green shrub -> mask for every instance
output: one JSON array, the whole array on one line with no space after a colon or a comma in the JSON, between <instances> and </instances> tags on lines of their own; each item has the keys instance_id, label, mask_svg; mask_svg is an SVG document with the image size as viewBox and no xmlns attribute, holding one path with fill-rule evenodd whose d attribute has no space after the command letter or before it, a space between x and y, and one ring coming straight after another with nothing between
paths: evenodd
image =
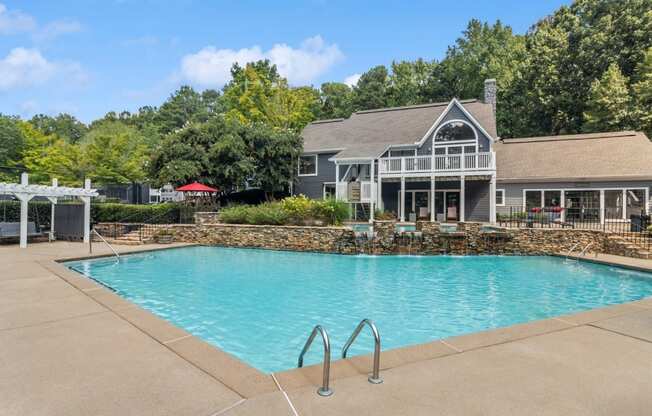
<instances>
[{"instance_id":1,"label":"green shrub","mask_svg":"<svg viewBox=\"0 0 652 416\"><path fill-rule=\"evenodd\" d=\"M49 227L51 215L51 204L49 201L33 200L28 203L28 220L36 223L40 227ZM16 200L0 200L0 222L20 222L20 202Z\"/></svg>"},{"instance_id":2,"label":"green shrub","mask_svg":"<svg viewBox=\"0 0 652 416\"><path fill-rule=\"evenodd\" d=\"M652 233L652 225L651 225L647 227L647 231L650 233Z\"/></svg>"},{"instance_id":3,"label":"green shrub","mask_svg":"<svg viewBox=\"0 0 652 416\"><path fill-rule=\"evenodd\" d=\"M235 224L270 225L307 224L317 220L327 224L339 224L349 216L349 208L346 203L332 199L322 200L312 200L304 196L288 197L279 202L273 202L256 205L235 205L224 208L220 211L220 221L224 223Z\"/></svg>"},{"instance_id":4,"label":"green shrub","mask_svg":"<svg viewBox=\"0 0 652 416\"><path fill-rule=\"evenodd\" d=\"M91 203L91 216L93 222L118 222L133 223L146 222L162 224L171 223L178 223L181 216L181 210L184 208L179 204L171 203L148 205L122 204L113 203Z\"/></svg>"},{"instance_id":5,"label":"green shrub","mask_svg":"<svg viewBox=\"0 0 652 416\"><path fill-rule=\"evenodd\" d=\"M219 214L219 218L221 222L231 224L247 224L249 206L245 205L232 205L222 209Z\"/></svg>"},{"instance_id":6,"label":"green shrub","mask_svg":"<svg viewBox=\"0 0 652 416\"><path fill-rule=\"evenodd\" d=\"M248 223L256 225L282 225L287 224L289 216L279 203L265 203L263 204L249 207Z\"/></svg>"},{"instance_id":7,"label":"green shrub","mask_svg":"<svg viewBox=\"0 0 652 416\"><path fill-rule=\"evenodd\" d=\"M281 207L287 215L290 222L297 224L301 224L312 215L313 206L315 201L312 200L303 195L298 195L285 198L279 203Z\"/></svg>"},{"instance_id":8,"label":"green shrub","mask_svg":"<svg viewBox=\"0 0 652 416\"><path fill-rule=\"evenodd\" d=\"M341 224L343 220L347 219L349 215L349 208L348 204L342 201L339 201L333 198L322 200L316 200L312 202L311 213L313 218L323 221L328 224Z\"/></svg>"}]
</instances>

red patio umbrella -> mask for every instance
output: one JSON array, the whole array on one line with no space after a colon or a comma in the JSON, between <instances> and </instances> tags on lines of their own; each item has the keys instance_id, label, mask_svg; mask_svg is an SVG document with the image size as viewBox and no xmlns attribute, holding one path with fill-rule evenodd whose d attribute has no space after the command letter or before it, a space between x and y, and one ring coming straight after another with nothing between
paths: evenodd
<instances>
[{"instance_id":1,"label":"red patio umbrella","mask_svg":"<svg viewBox=\"0 0 652 416\"><path fill-rule=\"evenodd\" d=\"M177 188L176 191L183 192L198 192L217 193L218 189L207 186L196 181L194 182Z\"/></svg>"}]
</instances>

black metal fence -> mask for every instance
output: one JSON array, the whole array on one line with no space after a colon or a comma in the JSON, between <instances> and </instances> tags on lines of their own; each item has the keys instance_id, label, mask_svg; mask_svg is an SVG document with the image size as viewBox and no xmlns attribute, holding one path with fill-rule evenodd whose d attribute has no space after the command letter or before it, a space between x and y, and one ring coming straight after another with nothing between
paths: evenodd
<instances>
[{"instance_id":1,"label":"black metal fence","mask_svg":"<svg viewBox=\"0 0 652 416\"><path fill-rule=\"evenodd\" d=\"M652 249L652 223L651 216L644 211L634 210L625 211L621 208L593 208L581 207L575 208L549 207L525 209L521 206L503 207L497 214L497 220L500 226L515 228L566 228L601 231L619 236L646 250Z\"/></svg>"},{"instance_id":2,"label":"black metal fence","mask_svg":"<svg viewBox=\"0 0 652 416\"><path fill-rule=\"evenodd\" d=\"M105 238L127 242L140 243L153 240L157 235L165 233L165 229L164 225L175 224L193 224L194 220L195 208L191 206L185 206L180 209L172 209L168 211L162 212L143 221L136 222L132 221L134 218L127 217L115 222L96 224L94 226L95 230ZM134 217L141 215L138 212Z\"/></svg>"}]
</instances>

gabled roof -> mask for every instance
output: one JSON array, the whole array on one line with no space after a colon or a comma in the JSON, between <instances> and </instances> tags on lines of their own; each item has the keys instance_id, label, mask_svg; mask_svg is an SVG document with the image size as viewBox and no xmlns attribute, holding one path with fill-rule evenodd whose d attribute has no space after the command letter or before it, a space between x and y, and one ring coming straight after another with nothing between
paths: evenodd
<instances>
[{"instance_id":1,"label":"gabled roof","mask_svg":"<svg viewBox=\"0 0 652 416\"><path fill-rule=\"evenodd\" d=\"M497 180L522 182L572 179L573 180L601 180L618 179L623 180L652 179L652 143L643 132L626 131L622 132L583 134L525 138L505 139L495 143L493 147L496 153Z\"/></svg>"},{"instance_id":2,"label":"gabled roof","mask_svg":"<svg viewBox=\"0 0 652 416\"><path fill-rule=\"evenodd\" d=\"M338 152L337 159L350 159L373 158L379 157L389 146L413 146L420 141L447 108L451 102L449 102L361 111L352 114L351 118L319 121L311 123L303 130L302 135L304 139L304 153L329 151ZM496 137L496 129L492 106L475 100L462 100L458 101L478 122L492 137Z\"/></svg>"}]
</instances>

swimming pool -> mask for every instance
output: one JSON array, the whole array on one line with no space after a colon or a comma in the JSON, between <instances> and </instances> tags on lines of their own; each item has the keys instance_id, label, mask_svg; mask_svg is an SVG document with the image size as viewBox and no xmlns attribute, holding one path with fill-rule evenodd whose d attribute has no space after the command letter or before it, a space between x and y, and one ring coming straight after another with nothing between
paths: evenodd
<instances>
[{"instance_id":1,"label":"swimming pool","mask_svg":"<svg viewBox=\"0 0 652 416\"><path fill-rule=\"evenodd\" d=\"M365 317L374 320L380 331L384 350L461 334L510 325L637 299L652 295L652 275L620 268L582 262L569 262L553 257L452 256L355 256L196 246L122 256L120 263L110 258L65 263L69 267L91 277L116 290L118 294L265 372L271 372L294 368L299 353L314 324L324 324L331 338L334 359L338 357L344 343L359 321ZM351 355L371 352L373 343L366 329L351 349ZM306 358L307 363L321 362L321 347L316 344Z\"/></svg>"}]
</instances>

